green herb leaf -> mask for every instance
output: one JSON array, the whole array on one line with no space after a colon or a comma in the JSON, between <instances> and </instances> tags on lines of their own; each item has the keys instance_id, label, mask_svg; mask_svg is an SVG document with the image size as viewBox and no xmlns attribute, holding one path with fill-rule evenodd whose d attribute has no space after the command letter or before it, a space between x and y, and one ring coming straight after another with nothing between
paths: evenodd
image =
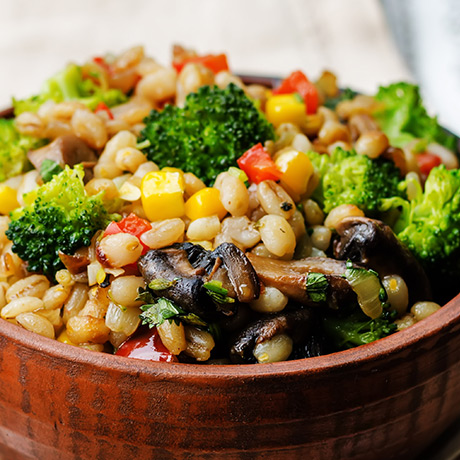
<instances>
[{"instance_id":1,"label":"green herb leaf","mask_svg":"<svg viewBox=\"0 0 460 460\"><path fill-rule=\"evenodd\" d=\"M315 302L325 302L327 298L327 291L329 284L325 275L324 274L312 272L308 274L306 283L306 287L307 293L311 300Z\"/></svg>"},{"instance_id":2,"label":"green herb leaf","mask_svg":"<svg viewBox=\"0 0 460 460\"><path fill-rule=\"evenodd\" d=\"M137 301L141 301L146 304L150 304L155 303L156 299L149 290L145 288L139 287L137 291L138 294L135 300Z\"/></svg>"},{"instance_id":3,"label":"green herb leaf","mask_svg":"<svg viewBox=\"0 0 460 460\"><path fill-rule=\"evenodd\" d=\"M140 315L143 324L148 324L150 328L151 328L161 325L165 320L174 321L178 324L180 322L205 328L208 328L208 324L197 315L193 313L186 312L169 300L165 298L159 298L152 303L144 305L140 307L143 311Z\"/></svg>"},{"instance_id":4,"label":"green herb leaf","mask_svg":"<svg viewBox=\"0 0 460 460\"><path fill-rule=\"evenodd\" d=\"M208 324L197 315L193 313L183 313L185 314L177 315L179 316L177 318L181 321L185 322L186 324L193 325L201 327L208 328Z\"/></svg>"},{"instance_id":5,"label":"green herb leaf","mask_svg":"<svg viewBox=\"0 0 460 460\"><path fill-rule=\"evenodd\" d=\"M56 175L63 171L63 168L56 162L50 159L45 159L42 163L40 167L40 174L44 182L48 182Z\"/></svg>"},{"instance_id":6,"label":"green herb leaf","mask_svg":"<svg viewBox=\"0 0 460 460\"><path fill-rule=\"evenodd\" d=\"M140 307L143 311L140 315L143 324L148 324L150 328L152 328L161 325L164 321L168 319L172 319L176 316L184 312L173 303L165 298L160 298L153 304L147 304Z\"/></svg>"}]
</instances>

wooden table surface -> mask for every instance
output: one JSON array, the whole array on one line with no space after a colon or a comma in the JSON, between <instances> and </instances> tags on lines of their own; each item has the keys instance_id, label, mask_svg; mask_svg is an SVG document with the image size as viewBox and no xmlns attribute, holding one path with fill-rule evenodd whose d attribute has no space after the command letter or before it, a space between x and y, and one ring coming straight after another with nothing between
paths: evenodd
<instances>
[{"instance_id":1,"label":"wooden table surface","mask_svg":"<svg viewBox=\"0 0 460 460\"><path fill-rule=\"evenodd\" d=\"M77 2L50 0L2 0L0 19L0 100L7 101L13 96L23 97L39 90L41 83L70 60L81 62L90 56L112 51L117 52L138 44L143 44L147 52L161 63L169 64L172 43L179 43L203 52L228 52L231 68L238 72L274 75L283 75L300 67L314 80L325 67L336 72L343 86L351 86L359 90L373 92L379 85L402 79L409 79L410 75L391 40L380 5L376 0L324 0L320 2L309 0L129 0L81 0Z\"/></svg>"}]
</instances>

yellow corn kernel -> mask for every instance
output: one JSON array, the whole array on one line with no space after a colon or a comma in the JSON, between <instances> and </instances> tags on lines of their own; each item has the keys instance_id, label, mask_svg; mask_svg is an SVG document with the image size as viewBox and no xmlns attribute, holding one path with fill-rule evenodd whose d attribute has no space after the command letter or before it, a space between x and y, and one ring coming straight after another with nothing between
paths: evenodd
<instances>
[{"instance_id":1,"label":"yellow corn kernel","mask_svg":"<svg viewBox=\"0 0 460 460\"><path fill-rule=\"evenodd\" d=\"M183 180L178 172L158 171L153 171L146 174L143 179L141 185L141 198L144 211L147 217L151 221L162 220L172 218L184 216L184 201L183 197L184 189Z\"/></svg>"},{"instance_id":2,"label":"yellow corn kernel","mask_svg":"<svg viewBox=\"0 0 460 460\"><path fill-rule=\"evenodd\" d=\"M213 215L217 215L221 220L227 213L220 200L220 193L218 189L210 187L208 187L198 191L189 198L185 204L185 215L193 221L199 218L212 216Z\"/></svg>"},{"instance_id":3,"label":"yellow corn kernel","mask_svg":"<svg viewBox=\"0 0 460 460\"><path fill-rule=\"evenodd\" d=\"M20 206L17 200L17 191L14 189L4 184L0 185L0 214L6 215L15 209Z\"/></svg>"},{"instance_id":4,"label":"yellow corn kernel","mask_svg":"<svg viewBox=\"0 0 460 460\"><path fill-rule=\"evenodd\" d=\"M185 186L184 173L181 169L173 167L164 167L160 170L166 172L172 172L179 173L180 175L182 187L184 190Z\"/></svg>"},{"instance_id":5,"label":"yellow corn kernel","mask_svg":"<svg viewBox=\"0 0 460 460\"><path fill-rule=\"evenodd\" d=\"M299 95L294 93L295 94L283 94L271 96L267 101L265 110L267 119L276 127L277 127L283 123L291 123L299 125L305 121L306 115L306 105Z\"/></svg>"},{"instance_id":6,"label":"yellow corn kernel","mask_svg":"<svg viewBox=\"0 0 460 460\"><path fill-rule=\"evenodd\" d=\"M312 163L306 154L292 148L287 148L280 151L275 157L275 163L278 169L283 173L280 179L282 186L293 196L300 196L306 192L308 183L314 171Z\"/></svg>"},{"instance_id":7,"label":"yellow corn kernel","mask_svg":"<svg viewBox=\"0 0 460 460\"><path fill-rule=\"evenodd\" d=\"M76 344L72 342L69 338L67 334L67 331L64 329L58 337L57 340L63 343L76 346Z\"/></svg>"}]
</instances>

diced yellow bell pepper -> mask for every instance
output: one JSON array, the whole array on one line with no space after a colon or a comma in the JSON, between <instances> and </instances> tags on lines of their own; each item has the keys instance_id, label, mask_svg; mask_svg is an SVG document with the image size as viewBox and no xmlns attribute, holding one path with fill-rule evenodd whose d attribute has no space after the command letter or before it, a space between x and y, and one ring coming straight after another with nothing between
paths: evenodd
<instances>
[{"instance_id":1,"label":"diced yellow bell pepper","mask_svg":"<svg viewBox=\"0 0 460 460\"><path fill-rule=\"evenodd\" d=\"M220 193L218 189L210 187L208 187L198 191L189 198L185 204L185 215L192 220L195 220L199 218L215 215L222 219L227 213L220 200Z\"/></svg>"},{"instance_id":2,"label":"diced yellow bell pepper","mask_svg":"<svg viewBox=\"0 0 460 460\"><path fill-rule=\"evenodd\" d=\"M143 179L141 185L141 198L144 211L147 217L151 221L156 221L171 218L180 217L184 215L184 200L183 196L184 192L183 179L178 172L157 171L153 171L146 174Z\"/></svg>"},{"instance_id":3,"label":"diced yellow bell pepper","mask_svg":"<svg viewBox=\"0 0 460 460\"><path fill-rule=\"evenodd\" d=\"M281 185L294 197L292 198L299 197L306 192L308 183L314 171L314 168L310 160L306 154L292 148L286 148L279 152L274 159L277 168L283 173L280 179Z\"/></svg>"},{"instance_id":4,"label":"diced yellow bell pepper","mask_svg":"<svg viewBox=\"0 0 460 460\"><path fill-rule=\"evenodd\" d=\"M57 341L71 345L77 346L76 345L76 344L69 339L66 329L65 331L65 328L57 338Z\"/></svg>"},{"instance_id":5,"label":"diced yellow bell pepper","mask_svg":"<svg viewBox=\"0 0 460 460\"><path fill-rule=\"evenodd\" d=\"M298 125L302 124L306 117L306 104L298 94L294 93L292 94L286 94L274 95L268 98L265 109L267 119L276 127L277 127L283 123L292 123Z\"/></svg>"},{"instance_id":6,"label":"diced yellow bell pepper","mask_svg":"<svg viewBox=\"0 0 460 460\"><path fill-rule=\"evenodd\" d=\"M0 214L7 215L16 208L20 206L17 200L17 191L14 189L4 184L0 184Z\"/></svg>"}]
</instances>

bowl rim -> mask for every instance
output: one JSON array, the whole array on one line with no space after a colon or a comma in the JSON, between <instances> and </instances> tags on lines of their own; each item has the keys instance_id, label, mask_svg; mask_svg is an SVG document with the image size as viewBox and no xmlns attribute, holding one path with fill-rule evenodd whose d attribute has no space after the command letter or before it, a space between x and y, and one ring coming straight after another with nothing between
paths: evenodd
<instances>
[{"instance_id":1,"label":"bowl rim","mask_svg":"<svg viewBox=\"0 0 460 460\"><path fill-rule=\"evenodd\" d=\"M225 381L235 379L242 381L257 379L267 379L279 376L285 377L302 374L309 375L355 368L370 361L374 362L405 351L415 344L423 342L434 336L441 336L460 323L460 293L455 298L429 317L408 328L376 341L353 348L321 356L266 364L218 364L214 365L179 363L170 363L156 362L124 357L102 352L91 351L44 337L0 318L0 336L25 348L43 353L53 358L70 361L74 364L93 365L95 369L138 375L142 374L177 380L185 378L198 382L205 377L207 385L211 379L214 384L220 380Z\"/></svg>"}]
</instances>

